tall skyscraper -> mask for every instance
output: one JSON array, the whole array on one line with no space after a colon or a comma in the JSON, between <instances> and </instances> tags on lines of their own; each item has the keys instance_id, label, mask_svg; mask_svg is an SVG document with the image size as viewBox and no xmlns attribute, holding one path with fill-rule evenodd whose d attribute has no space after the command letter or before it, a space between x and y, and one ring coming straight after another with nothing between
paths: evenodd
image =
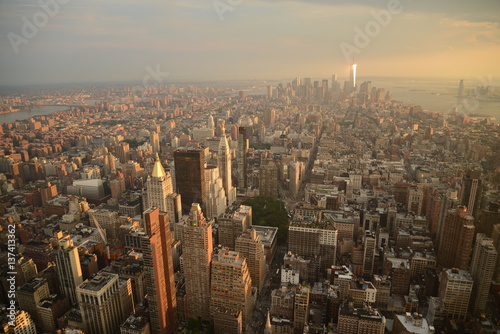
<instances>
[{"instance_id":1,"label":"tall skyscraper","mask_svg":"<svg viewBox=\"0 0 500 334\"><path fill-rule=\"evenodd\" d=\"M143 206L145 210L156 206L160 211L168 213L171 226L176 223L175 216L176 209L175 206L175 197L178 195L173 192L171 175L165 171L160 161L158 154L156 154L153 169L151 175L147 177L146 186L146 191L143 197Z\"/></svg>"},{"instance_id":2,"label":"tall skyscraper","mask_svg":"<svg viewBox=\"0 0 500 334\"><path fill-rule=\"evenodd\" d=\"M268 109L267 108L264 112L264 124L269 127L270 126L274 125L276 116L276 111L272 108Z\"/></svg>"},{"instance_id":3,"label":"tall skyscraper","mask_svg":"<svg viewBox=\"0 0 500 334\"><path fill-rule=\"evenodd\" d=\"M321 88L322 90L322 94L324 98L328 93L329 91L329 84L328 79L323 79L322 82Z\"/></svg>"},{"instance_id":4,"label":"tall skyscraper","mask_svg":"<svg viewBox=\"0 0 500 334\"><path fill-rule=\"evenodd\" d=\"M241 311L242 315L242 327L245 328L250 318L252 307L252 283L246 259L237 252L222 248L215 253L212 260L211 271L211 289L210 304L213 316L217 310L223 308L235 312Z\"/></svg>"},{"instance_id":5,"label":"tall skyscraper","mask_svg":"<svg viewBox=\"0 0 500 334\"><path fill-rule=\"evenodd\" d=\"M236 190L233 186L232 181L232 167L231 158L229 145L225 133L221 137L218 150L218 164L219 174L222 179L225 192L227 200L227 205L231 205L235 201L236 197Z\"/></svg>"},{"instance_id":6,"label":"tall skyscraper","mask_svg":"<svg viewBox=\"0 0 500 334\"><path fill-rule=\"evenodd\" d=\"M442 271L438 295L442 300L448 312L448 316L452 319L465 319L468 308L473 285L472 277L468 271L455 269L446 269Z\"/></svg>"},{"instance_id":7,"label":"tall skyscraper","mask_svg":"<svg viewBox=\"0 0 500 334\"><path fill-rule=\"evenodd\" d=\"M252 207L250 206L241 205L238 207L236 206L231 209L232 211L231 213L227 213L219 217L218 221L219 227L218 232L219 240L219 244L220 244L232 250L236 249L235 248L235 242L237 238L249 228L252 226Z\"/></svg>"},{"instance_id":8,"label":"tall skyscraper","mask_svg":"<svg viewBox=\"0 0 500 334\"><path fill-rule=\"evenodd\" d=\"M482 189L481 170L469 170L464 177L462 185L460 192L461 197L462 205L465 205L470 215L476 216L479 208L480 201L480 197Z\"/></svg>"},{"instance_id":9,"label":"tall skyscraper","mask_svg":"<svg viewBox=\"0 0 500 334\"><path fill-rule=\"evenodd\" d=\"M498 253L500 254L500 228L500 224L496 224L493 226L492 237L493 244ZM494 280L499 281L500 281L500 255L497 257L497 261L495 266L494 275Z\"/></svg>"},{"instance_id":10,"label":"tall skyscraper","mask_svg":"<svg viewBox=\"0 0 500 334\"><path fill-rule=\"evenodd\" d=\"M376 245L376 240L375 233L370 231L365 231L364 243L363 268L363 274L373 274L374 270L375 255Z\"/></svg>"},{"instance_id":11,"label":"tall skyscraper","mask_svg":"<svg viewBox=\"0 0 500 334\"><path fill-rule=\"evenodd\" d=\"M500 222L500 201L491 201L488 206L488 207L483 209L478 213L478 217L476 217L477 225L476 225L478 233L483 233L487 236L491 236L493 232L493 226L499 222Z\"/></svg>"},{"instance_id":12,"label":"tall skyscraper","mask_svg":"<svg viewBox=\"0 0 500 334\"><path fill-rule=\"evenodd\" d=\"M227 203L227 199L225 191L223 187L223 182L219 175L219 171L216 165L207 165L205 169L205 179L207 183L206 208L206 217L210 219L215 218L224 213L226 208Z\"/></svg>"},{"instance_id":13,"label":"tall skyscraper","mask_svg":"<svg viewBox=\"0 0 500 334\"><path fill-rule=\"evenodd\" d=\"M85 281L76 288L76 292L78 299L78 303L82 317L86 328L85 333L91 334L114 333L119 332L121 323L125 321L129 315L133 311L132 298L132 289L130 279L120 279L118 275L101 271L92 278Z\"/></svg>"},{"instance_id":14,"label":"tall skyscraper","mask_svg":"<svg viewBox=\"0 0 500 334\"><path fill-rule=\"evenodd\" d=\"M59 288L62 294L67 297L72 305L76 305L77 301L76 293L76 289L83 281L82 273L78 251L74 245L71 237L65 236L59 240L59 249L54 250L59 284Z\"/></svg>"},{"instance_id":15,"label":"tall skyscraper","mask_svg":"<svg viewBox=\"0 0 500 334\"><path fill-rule=\"evenodd\" d=\"M122 164L123 164L127 162L130 156L129 150L130 152L130 147L128 143L123 142L118 145L117 145L115 149L117 157Z\"/></svg>"},{"instance_id":16,"label":"tall skyscraper","mask_svg":"<svg viewBox=\"0 0 500 334\"><path fill-rule=\"evenodd\" d=\"M189 218L183 228L182 238L183 252L181 259L181 265L185 280L185 287L187 303L187 318L199 318L206 321L210 321L210 266L212 259L213 246L212 231L212 222L206 220L198 203L193 203L189 214Z\"/></svg>"},{"instance_id":17,"label":"tall skyscraper","mask_svg":"<svg viewBox=\"0 0 500 334\"><path fill-rule=\"evenodd\" d=\"M458 92L458 98L462 98L465 97L465 89L464 80L462 80L464 79L460 80Z\"/></svg>"},{"instance_id":18,"label":"tall skyscraper","mask_svg":"<svg viewBox=\"0 0 500 334\"><path fill-rule=\"evenodd\" d=\"M268 85L267 88L267 98L271 99L272 97L273 99L273 87L272 85Z\"/></svg>"},{"instance_id":19,"label":"tall skyscraper","mask_svg":"<svg viewBox=\"0 0 500 334\"><path fill-rule=\"evenodd\" d=\"M177 329L177 312L176 293L174 279L174 269L172 255L172 242L168 216L166 213L161 213L157 207L144 212L145 229L146 235L141 238L141 250L143 254L147 297L151 322L151 334L161 333L162 334L175 333Z\"/></svg>"},{"instance_id":20,"label":"tall skyscraper","mask_svg":"<svg viewBox=\"0 0 500 334\"><path fill-rule=\"evenodd\" d=\"M157 153L156 154L160 152L160 143L159 136L157 132L152 132L150 135L150 144L152 148L153 153Z\"/></svg>"},{"instance_id":21,"label":"tall skyscraper","mask_svg":"<svg viewBox=\"0 0 500 334\"><path fill-rule=\"evenodd\" d=\"M260 239L260 237L254 229L249 229L236 239L235 250L241 254L247 261L253 285L258 287L260 292L263 285L266 272L266 259L264 246Z\"/></svg>"},{"instance_id":22,"label":"tall skyscraper","mask_svg":"<svg viewBox=\"0 0 500 334\"><path fill-rule=\"evenodd\" d=\"M16 292L17 301L21 309L26 311L30 314L33 321L38 329L42 332L42 320L40 315L37 309L37 304L44 299L50 296L47 280L43 278L35 277L27 283L23 284Z\"/></svg>"},{"instance_id":23,"label":"tall skyscraper","mask_svg":"<svg viewBox=\"0 0 500 334\"><path fill-rule=\"evenodd\" d=\"M339 91L340 87L340 83L337 80L337 76L336 74L332 74L332 90L334 93Z\"/></svg>"},{"instance_id":24,"label":"tall skyscraper","mask_svg":"<svg viewBox=\"0 0 500 334\"><path fill-rule=\"evenodd\" d=\"M311 257L319 255L321 256L321 260L320 267L322 272L334 265L336 261L337 238L338 232L333 223L324 221L320 222L314 222L306 220L295 220L290 223L288 231L288 250L294 254Z\"/></svg>"},{"instance_id":25,"label":"tall skyscraper","mask_svg":"<svg viewBox=\"0 0 500 334\"><path fill-rule=\"evenodd\" d=\"M423 197L424 195L422 189L420 189L416 187L412 187L408 189L408 206L407 204L408 210L413 212L417 215L420 216L422 213Z\"/></svg>"},{"instance_id":26,"label":"tall skyscraper","mask_svg":"<svg viewBox=\"0 0 500 334\"><path fill-rule=\"evenodd\" d=\"M238 177L238 193L246 194L247 184L247 152L248 148L247 129L243 127L238 127L238 145L237 149Z\"/></svg>"},{"instance_id":27,"label":"tall skyscraper","mask_svg":"<svg viewBox=\"0 0 500 334\"><path fill-rule=\"evenodd\" d=\"M352 89L354 90L356 86L356 76L357 64L352 64L350 67L350 74L349 81Z\"/></svg>"},{"instance_id":28,"label":"tall skyscraper","mask_svg":"<svg viewBox=\"0 0 500 334\"><path fill-rule=\"evenodd\" d=\"M309 308L309 304L310 288L303 286L299 286L295 294L294 307L294 333L298 334L302 334L304 331L304 326L308 324Z\"/></svg>"},{"instance_id":29,"label":"tall skyscraper","mask_svg":"<svg viewBox=\"0 0 500 334\"><path fill-rule=\"evenodd\" d=\"M457 208L460 204L458 197L458 192L449 188L444 196L442 207L441 205L441 210L438 221L436 240L436 246L439 247L441 238L443 231L443 227L446 216L449 209Z\"/></svg>"},{"instance_id":30,"label":"tall skyscraper","mask_svg":"<svg viewBox=\"0 0 500 334\"><path fill-rule=\"evenodd\" d=\"M205 157L203 149L182 148L174 151L175 173L177 190L181 196L181 199L183 212L189 212L192 203L198 203L203 210L205 209L207 188L206 190L205 171Z\"/></svg>"},{"instance_id":31,"label":"tall skyscraper","mask_svg":"<svg viewBox=\"0 0 500 334\"><path fill-rule=\"evenodd\" d=\"M439 244L437 262L438 266L446 268L456 268L465 270L469 268L470 256L473 244L475 230L474 223L474 218L468 213L467 208L463 206L457 207L459 208L447 210L443 225L443 231L441 234L441 239Z\"/></svg>"},{"instance_id":32,"label":"tall skyscraper","mask_svg":"<svg viewBox=\"0 0 500 334\"><path fill-rule=\"evenodd\" d=\"M16 283L19 286L29 281L33 278L37 276L38 272L36 266L36 265L32 259L24 256L19 253L16 258L16 262L15 266L17 274L16 279Z\"/></svg>"},{"instance_id":33,"label":"tall skyscraper","mask_svg":"<svg viewBox=\"0 0 500 334\"><path fill-rule=\"evenodd\" d=\"M493 276L498 255L498 254L493 244L493 240L482 233L477 233L471 265L471 275L474 281L472 293L472 300L471 307L474 314L478 315L482 312L486 311L486 304Z\"/></svg>"},{"instance_id":34,"label":"tall skyscraper","mask_svg":"<svg viewBox=\"0 0 500 334\"><path fill-rule=\"evenodd\" d=\"M107 163L105 166L105 175L114 174L116 173L116 158L110 151L107 155Z\"/></svg>"},{"instance_id":35,"label":"tall skyscraper","mask_svg":"<svg viewBox=\"0 0 500 334\"><path fill-rule=\"evenodd\" d=\"M215 125L213 116L211 115L209 115L207 123L207 127L211 129L215 129Z\"/></svg>"},{"instance_id":36,"label":"tall skyscraper","mask_svg":"<svg viewBox=\"0 0 500 334\"><path fill-rule=\"evenodd\" d=\"M276 198L278 195L278 168L272 159L263 160L259 170L259 196L268 196Z\"/></svg>"},{"instance_id":37,"label":"tall skyscraper","mask_svg":"<svg viewBox=\"0 0 500 334\"><path fill-rule=\"evenodd\" d=\"M290 181L289 182L289 190L290 194L294 199L298 195L300 190L302 179L302 172L304 168L304 166L303 162L295 161L291 161L288 165L288 173Z\"/></svg>"}]
</instances>

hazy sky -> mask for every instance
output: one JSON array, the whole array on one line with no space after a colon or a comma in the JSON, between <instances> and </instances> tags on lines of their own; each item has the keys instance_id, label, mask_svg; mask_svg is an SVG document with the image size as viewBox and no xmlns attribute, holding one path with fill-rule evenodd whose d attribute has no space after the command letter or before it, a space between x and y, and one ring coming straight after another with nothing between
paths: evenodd
<instances>
[{"instance_id":1,"label":"hazy sky","mask_svg":"<svg viewBox=\"0 0 500 334\"><path fill-rule=\"evenodd\" d=\"M1 0L0 5L0 84L21 84L100 81L142 80L148 73L147 67L170 73L169 80L252 79L275 79L303 76L329 79L334 72L341 78L348 76L348 61L341 47L353 54L360 76L478 77L492 75L495 79L500 77L500 0L399 0L376 1L324 0L117 0ZM382 14L382 24L377 22L373 13L387 13L388 7L395 8L390 18ZM51 15L47 15L41 3L50 3ZM36 32L28 28L35 22L39 27Z\"/></svg>"}]
</instances>

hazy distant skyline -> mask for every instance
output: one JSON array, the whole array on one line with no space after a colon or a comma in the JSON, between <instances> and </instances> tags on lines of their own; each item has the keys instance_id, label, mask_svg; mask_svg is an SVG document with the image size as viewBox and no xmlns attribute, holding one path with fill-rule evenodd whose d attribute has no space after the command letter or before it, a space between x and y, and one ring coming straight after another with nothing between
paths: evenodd
<instances>
[{"instance_id":1,"label":"hazy distant skyline","mask_svg":"<svg viewBox=\"0 0 500 334\"><path fill-rule=\"evenodd\" d=\"M347 78L349 61L341 50L341 43L356 47L355 62L359 64L359 76L448 77L484 77L492 75L495 80L500 76L500 24L498 18L500 11L500 0L482 0L474 2L465 0L421 1L399 0L398 11L384 24L376 23L375 13L395 5L393 1L301 0L191 0L145 1L117 0L95 1L59 0L59 9L53 9L53 17L49 17L38 3L25 0L4 0L0 5L0 85L78 82L91 82L141 80L148 75L147 66L154 69L158 63L161 71L170 73L166 80L275 79L304 76L330 79L333 72L341 78ZM355 42L356 27L365 32L371 26L377 28L363 45ZM23 26L48 17L47 24L42 21L37 32L23 32ZM217 13L213 3L228 11ZM43 0L39 3L53 3L57 0Z\"/></svg>"}]
</instances>

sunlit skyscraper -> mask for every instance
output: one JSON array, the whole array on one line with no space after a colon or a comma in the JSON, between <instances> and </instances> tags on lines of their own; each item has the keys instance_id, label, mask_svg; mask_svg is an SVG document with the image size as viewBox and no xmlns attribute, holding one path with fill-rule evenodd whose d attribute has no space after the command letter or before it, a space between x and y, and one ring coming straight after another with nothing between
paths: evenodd
<instances>
[{"instance_id":1,"label":"sunlit skyscraper","mask_svg":"<svg viewBox=\"0 0 500 334\"><path fill-rule=\"evenodd\" d=\"M232 204L236 198L236 189L233 187L232 180L231 158L229 144L227 138L224 133L221 137L218 149L218 164L219 174L222 179L225 192L227 200L227 204Z\"/></svg>"},{"instance_id":2,"label":"sunlit skyscraper","mask_svg":"<svg viewBox=\"0 0 500 334\"><path fill-rule=\"evenodd\" d=\"M211 269L211 290L210 303L212 315L223 309L229 310L235 313L239 311L242 313L242 327L245 328L250 318L252 306L252 284L251 277L246 258L242 256L239 252L231 251L226 248L223 248L214 253Z\"/></svg>"},{"instance_id":3,"label":"sunlit skyscraper","mask_svg":"<svg viewBox=\"0 0 500 334\"><path fill-rule=\"evenodd\" d=\"M173 193L172 180L171 175L165 171L160 161L158 154L156 154L155 161L151 175L147 177L146 186L147 189L143 198L143 205L145 210L156 206L160 211L169 213L170 225L175 224L175 214L176 210L175 205L175 197L179 195Z\"/></svg>"},{"instance_id":4,"label":"sunlit skyscraper","mask_svg":"<svg viewBox=\"0 0 500 334\"><path fill-rule=\"evenodd\" d=\"M142 254L143 252L146 289L151 321L151 333L162 333L160 334L174 333L177 329L177 308L172 253L171 246L172 242L167 213L160 213L158 208L146 210L144 216L146 235L141 238Z\"/></svg>"},{"instance_id":5,"label":"sunlit skyscraper","mask_svg":"<svg viewBox=\"0 0 500 334\"><path fill-rule=\"evenodd\" d=\"M158 133L154 132L153 131L150 135L150 143L154 154L155 153L159 153L160 149L160 142Z\"/></svg>"},{"instance_id":6,"label":"sunlit skyscraper","mask_svg":"<svg viewBox=\"0 0 500 334\"><path fill-rule=\"evenodd\" d=\"M264 246L260 238L255 229L249 229L236 239L235 250L241 254L247 261L253 285L258 287L260 292L264 283L264 279L266 270L266 259Z\"/></svg>"},{"instance_id":7,"label":"sunlit skyscraper","mask_svg":"<svg viewBox=\"0 0 500 334\"><path fill-rule=\"evenodd\" d=\"M213 165L207 165L205 169L205 177L207 184L206 207L206 218L215 218L224 213L226 208L227 203L227 199L225 191L223 187L223 181L219 175L219 170L217 166Z\"/></svg>"},{"instance_id":8,"label":"sunlit skyscraper","mask_svg":"<svg viewBox=\"0 0 500 334\"><path fill-rule=\"evenodd\" d=\"M356 74L357 64L352 64L350 67L350 75L349 80L351 88L354 89L356 86Z\"/></svg>"},{"instance_id":9,"label":"sunlit skyscraper","mask_svg":"<svg viewBox=\"0 0 500 334\"><path fill-rule=\"evenodd\" d=\"M185 287L187 303L187 318L199 318L206 321L210 321L210 266L212 259L213 246L212 231L212 222L206 220L198 203L193 203L189 214L189 218L183 228L182 238L183 250L183 254L181 258L181 265L185 280Z\"/></svg>"},{"instance_id":10,"label":"sunlit skyscraper","mask_svg":"<svg viewBox=\"0 0 500 334\"><path fill-rule=\"evenodd\" d=\"M74 246L73 241L69 236L59 239L59 248L54 252L57 266L57 270L59 283L59 287L64 296L68 297L69 301L73 305L77 304L76 289L83 281L82 270L80 264L80 260L77 248Z\"/></svg>"},{"instance_id":11,"label":"sunlit skyscraper","mask_svg":"<svg viewBox=\"0 0 500 334\"><path fill-rule=\"evenodd\" d=\"M122 279L116 274L101 271L90 279L86 280L76 288L76 293L81 314L86 328L85 333L93 334L110 333L115 333L119 331L120 325L128 316L133 311L132 296L132 288L130 279Z\"/></svg>"}]
</instances>

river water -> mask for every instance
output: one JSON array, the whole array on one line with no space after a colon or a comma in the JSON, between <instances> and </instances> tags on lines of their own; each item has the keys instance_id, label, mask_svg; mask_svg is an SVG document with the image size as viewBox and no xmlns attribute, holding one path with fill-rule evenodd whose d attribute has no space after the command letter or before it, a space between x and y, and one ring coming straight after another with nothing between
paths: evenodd
<instances>
[{"instance_id":1,"label":"river water","mask_svg":"<svg viewBox=\"0 0 500 334\"><path fill-rule=\"evenodd\" d=\"M23 110L16 112L5 114L0 114L0 123L6 122L11 123L19 120L25 120L31 117L50 114L54 112L68 109L68 106L46 106L44 107L34 108L30 110Z\"/></svg>"}]
</instances>

